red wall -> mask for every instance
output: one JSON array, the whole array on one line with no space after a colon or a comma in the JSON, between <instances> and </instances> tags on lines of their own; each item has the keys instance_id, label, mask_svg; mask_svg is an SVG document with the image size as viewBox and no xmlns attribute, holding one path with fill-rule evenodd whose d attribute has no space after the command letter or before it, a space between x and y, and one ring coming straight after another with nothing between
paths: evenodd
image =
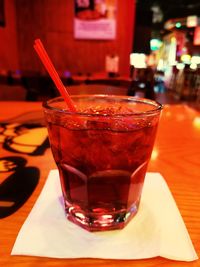
<instances>
[{"instance_id":1,"label":"red wall","mask_svg":"<svg viewBox=\"0 0 200 267\"><path fill-rule=\"evenodd\" d=\"M18 54L17 43L16 21L16 17L15 0L5 0L5 14L6 26L4 27L0 27L0 71L5 70L15 70L19 68Z\"/></svg>"},{"instance_id":2,"label":"red wall","mask_svg":"<svg viewBox=\"0 0 200 267\"><path fill-rule=\"evenodd\" d=\"M74 73L80 72L84 73L93 72L102 72L105 68L105 55L114 53L119 55L120 65L120 74L129 74L129 55L132 50L134 16L135 8L135 0L117 1L118 5L117 9L117 35L116 39L111 41L79 40L74 39L73 32L74 4L74 0L36 0L32 1L26 0L6 0L6 20L7 24L5 28L0 29L0 37L2 41L0 43L0 68L17 69L19 64L22 70L44 70L33 48L34 39L40 37L55 65L57 70L62 71L67 69ZM15 4L16 2L16 15L15 12Z\"/></svg>"}]
</instances>

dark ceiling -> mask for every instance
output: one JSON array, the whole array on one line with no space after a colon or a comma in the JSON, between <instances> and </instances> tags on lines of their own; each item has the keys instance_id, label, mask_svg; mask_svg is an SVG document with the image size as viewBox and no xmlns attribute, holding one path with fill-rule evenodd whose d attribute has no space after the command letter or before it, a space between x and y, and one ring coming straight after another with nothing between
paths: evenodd
<instances>
[{"instance_id":1,"label":"dark ceiling","mask_svg":"<svg viewBox=\"0 0 200 267\"><path fill-rule=\"evenodd\" d=\"M200 15L200 0L137 0L137 5L144 8L145 10L149 9L154 5L159 5L163 13L163 17L165 21L171 18L176 18L185 17L191 15Z\"/></svg>"}]
</instances>

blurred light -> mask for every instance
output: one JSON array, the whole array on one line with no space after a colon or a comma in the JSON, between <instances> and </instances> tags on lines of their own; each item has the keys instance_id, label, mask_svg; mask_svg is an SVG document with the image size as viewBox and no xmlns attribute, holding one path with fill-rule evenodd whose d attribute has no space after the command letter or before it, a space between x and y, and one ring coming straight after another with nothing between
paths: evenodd
<instances>
[{"instance_id":1,"label":"blurred light","mask_svg":"<svg viewBox=\"0 0 200 267\"><path fill-rule=\"evenodd\" d=\"M200 117L195 117L193 121L193 126L198 129L200 129Z\"/></svg>"},{"instance_id":2,"label":"blurred light","mask_svg":"<svg viewBox=\"0 0 200 267\"><path fill-rule=\"evenodd\" d=\"M145 83L140 83L139 82L138 87L143 89L144 87L145 89Z\"/></svg>"},{"instance_id":3,"label":"blurred light","mask_svg":"<svg viewBox=\"0 0 200 267\"><path fill-rule=\"evenodd\" d=\"M163 70L164 68L164 60L163 59L159 59L157 67L157 70Z\"/></svg>"},{"instance_id":4,"label":"blurred light","mask_svg":"<svg viewBox=\"0 0 200 267\"><path fill-rule=\"evenodd\" d=\"M176 60L176 53L177 45L176 38L174 37L172 37L170 41L171 41L168 55L168 60L170 65L174 65L174 63Z\"/></svg>"},{"instance_id":5,"label":"blurred light","mask_svg":"<svg viewBox=\"0 0 200 267\"><path fill-rule=\"evenodd\" d=\"M171 37L171 43L176 43L176 38L175 37Z\"/></svg>"},{"instance_id":6,"label":"blurred light","mask_svg":"<svg viewBox=\"0 0 200 267\"><path fill-rule=\"evenodd\" d=\"M153 17L152 22L155 23L159 23L163 21L163 13L160 7L160 6L155 3L154 3L152 7L151 8L151 9L153 13Z\"/></svg>"},{"instance_id":7,"label":"blurred light","mask_svg":"<svg viewBox=\"0 0 200 267\"><path fill-rule=\"evenodd\" d=\"M187 54L188 50L186 47L183 47L182 50L184 53L185 54Z\"/></svg>"},{"instance_id":8,"label":"blurred light","mask_svg":"<svg viewBox=\"0 0 200 267\"><path fill-rule=\"evenodd\" d=\"M196 26L194 32L193 44L196 45L200 45L200 26Z\"/></svg>"},{"instance_id":9,"label":"blurred light","mask_svg":"<svg viewBox=\"0 0 200 267\"><path fill-rule=\"evenodd\" d=\"M185 66L185 64L181 63L177 63L176 68L179 70L183 70Z\"/></svg>"},{"instance_id":10,"label":"blurred light","mask_svg":"<svg viewBox=\"0 0 200 267\"><path fill-rule=\"evenodd\" d=\"M148 66L152 66L156 65L156 58L154 54L150 54L148 57L147 55L146 62Z\"/></svg>"},{"instance_id":11,"label":"blurred light","mask_svg":"<svg viewBox=\"0 0 200 267\"><path fill-rule=\"evenodd\" d=\"M146 55L141 53L131 53L130 56L130 65L134 66L136 68L146 68Z\"/></svg>"},{"instance_id":12,"label":"blurred light","mask_svg":"<svg viewBox=\"0 0 200 267\"><path fill-rule=\"evenodd\" d=\"M156 160L159 154L158 150L155 148L154 148L151 155L151 160L154 160L152 161Z\"/></svg>"},{"instance_id":13,"label":"blurred light","mask_svg":"<svg viewBox=\"0 0 200 267\"><path fill-rule=\"evenodd\" d=\"M172 20L168 20L164 25L164 28L167 30L171 30L174 26L174 22L173 24Z\"/></svg>"},{"instance_id":14,"label":"blurred light","mask_svg":"<svg viewBox=\"0 0 200 267\"><path fill-rule=\"evenodd\" d=\"M197 69L197 64L195 63L191 63L190 65L190 69L195 70Z\"/></svg>"},{"instance_id":15,"label":"blurred light","mask_svg":"<svg viewBox=\"0 0 200 267\"><path fill-rule=\"evenodd\" d=\"M185 54L181 56L181 61L187 64L188 62L188 65L191 61L191 56L189 54Z\"/></svg>"},{"instance_id":16,"label":"blurred light","mask_svg":"<svg viewBox=\"0 0 200 267\"><path fill-rule=\"evenodd\" d=\"M176 28L179 28L183 25L179 22L178 22L175 24Z\"/></svg>"},{"instance_id":17,"label":"blurred light","mask_svg":"<svg viewBox=\"0 0 200 267\"><path fill-rule=\"evenodd\" d=\"M162 41L158 39L151 39L150 42L150 47L152 51L158 50L162 45Z\"/></svg>"},{"instance_id":18,"label":"blurred light","mask_svg":"<svg viewBox=\"0 0 200 267\"><path fill-rule=\"evenodd\" d=\"M200 56L192 56L191 61L191 63L200 64Z\"/></svg>"},{"instance_id":19,"label":"blurred light","mask_svg":"<svg viewBox=\"0 0 200 267\"><path fill-rule=\"evenodd\" d=\"M196 27L198 23L198 17L196 16L189 16L187 17L186 26L189 27Z\"/></svg>"}]
</instances>

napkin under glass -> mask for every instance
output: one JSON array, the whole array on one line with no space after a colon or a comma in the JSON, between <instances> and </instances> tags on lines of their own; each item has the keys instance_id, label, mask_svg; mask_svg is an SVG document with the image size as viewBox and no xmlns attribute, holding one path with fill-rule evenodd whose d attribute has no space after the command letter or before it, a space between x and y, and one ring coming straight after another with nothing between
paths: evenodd
<instances>
[{"instance_id":1,"label":"napkin under glass","mask_svg":"<svg viewBox=\"0 0 200 267\"><path fill-rule=\"evenodd\" d=\"M116 259L144 259L159 256L174 260L187 261L192 261L198 258L184 223L174 200L164 179L159 173L147 173L144 184L139 211L124 229L98 232L89 232L74 224L66 219L58 171L51 170L44 187L33 208L22 227L18 235L11 253L13 255L26 255L59 258L93 258Z\"/></svg>"}]
</instances>

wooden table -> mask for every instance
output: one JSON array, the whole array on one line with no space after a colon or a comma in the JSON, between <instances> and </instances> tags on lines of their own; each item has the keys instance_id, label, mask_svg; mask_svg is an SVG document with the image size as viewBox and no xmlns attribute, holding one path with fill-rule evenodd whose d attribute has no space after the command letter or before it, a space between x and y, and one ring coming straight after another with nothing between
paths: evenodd
<instances>
[{"instance_id":1,"label":"wooden table","mask_svg":"<svg viewBox=\"0 0 200 267\"><path fill-rule=\"evenodd\" d=\"M184 105L178 105L170 106L166 105L163 111L159 127L152 159L149 165L149 171L154 171L159 172L164 176L175 199L184 221L188 230L196 251L200 256L200 113ZM123 260L83 259L54 259L38 257L20 256L11 256L10 254L17 235L41 191L48 173L51 168L56 168L49 148L45 149L42 155L21 154L7 150L1 147L0 154L0 158L8 156L23 156L27 161L26 166L35 166L39 168L40 172L40 179L33 193L21 208L11 215L0 220L0 266L75 266L132 266L136 267L147 266L200 266L200 260L188 263L176 261L172 261L159 257L151 259L129 261ZM0 102L0 120L6 120L25 112L35 111L37 116L42 116L41 107L41 103L19 102ZM33 119L34 112L27 115L30 117L29 122ZM17 118L9 122L14 123ZM23 124L25 119L22 117Z\"/></svg>"}]
</instances>

